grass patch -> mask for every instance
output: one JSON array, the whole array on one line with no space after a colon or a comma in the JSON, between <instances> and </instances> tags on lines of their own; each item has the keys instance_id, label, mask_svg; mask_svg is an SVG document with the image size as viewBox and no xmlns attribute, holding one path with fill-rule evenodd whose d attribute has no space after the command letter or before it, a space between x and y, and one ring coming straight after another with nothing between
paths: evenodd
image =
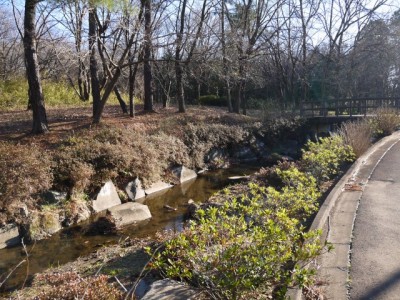
<instances>
[{"instance_id":1,"label":"grass patch","mask_svg":"<svg viewBox=\"0 0 400 300\"><path fill-rule=\"evenodd\" d=\"M45 100L45 104L47 108L88 107L92 106L92 101L82 101L78 96L73 88L67 82L56 82L44 80L42 83L43 92ZM21 109L26 109L28 100L28 84L27 79L22 78L4 81L0 81L0 110L7 111ZM115 95L113 93L106 103L115 105L119 103ZM127 102L128 99L126 95L122 95Z\"/></svg>"}]
</instances>

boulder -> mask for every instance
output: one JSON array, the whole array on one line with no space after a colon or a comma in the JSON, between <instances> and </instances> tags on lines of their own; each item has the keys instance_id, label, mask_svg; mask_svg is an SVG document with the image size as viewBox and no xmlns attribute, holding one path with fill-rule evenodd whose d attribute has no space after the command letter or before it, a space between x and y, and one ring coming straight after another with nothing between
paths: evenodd
<instances>
[{"instance_id":1,"label":"boulder","mask_svg":"<svg viewBox=\"0 0 400 300\"><path fill-rule=\"evenodd\" d=\"M172 172L177 178L180 184L181 183L197 178L197 173L193 170L189 169L184 166L180 166L173 169Z\"/></svg>"},{"instance_id":2,"label":"boulder","mask_svg":"<svg viewBox=\"0 0 400 300\"><path fill-rule=\"evenodd\" d=\"M145 197L146 195L141 182L138 177L133 181L128 183L128 184L125 189L129 199L131 200L135 200L140 199Z\"/></svg>"},{"instance_id":3,"label":"boulder","mask_svg":"<svg viewBox=\"0 0 400 300\"><path fill-rule=\"evenodd\" d=\"M189 199L187 204L188 206L188 211L187 209L188 217L191 218L195 218L196 212L200 209L200 205L195 203L194 200L190 199Z\"/></svg>"},{"instance_id":4,"label":"boulder","mask_svg":"<svg viewBox=\"0 0 400 300\"><path fill-rule=\"evenodd\" d=\"M90 207L89 209L88 204L86 201L78 200L74 200L76 201L72 201L67 204L64 215L64 219L61 224L65 227L69 227L69 226L83 222L90 218L91 214Z\"/></svg>"},{"instance_id":5,"label":"boulder","mask_svg":"<svg viewBox=\"0 0 400 300\"><path fill-rule=\"evenodd\" d=\"M45 211L41 212L33 212L31 215L31 221L29 225L29 238L32 240L41 240L50 236L62 229L62 226L60 221L60 217L57 211Z\"/></svg>"},{"instance_id":6,"label":"boulder","mask_svg":"<svg viewBox=\"0 0 400 300\"><path fill-rule=\"evenodd\" d=\"M8 224L3 227L0 228L0 249L17 245L21 242L20 241L18 226L14 224Z\"/></svg>"},{"instance_id":7,"label":"boulder","mask_svg":"<svg viewBox=\"0 0 400 300\"><path fill-rule=\"evenodd\" d=\"M150 289L144 296L141 300L180 300L197 299L200 293L189 286L183 283L174 280L168 279L164 279L162 280L158 280L151 284Z\"/></svg>"},{"instance_id":8,"label":"boulder","mask_svg":"<svg viewBox=\"0 0 400 300\"><path fill-rule=\"evenodd\" d=\"M118 195L116 188L112 182L113 181L109 181L105 183L105 184L101 189L96 198L96 200L93 200L92 203L93 210L96 212L99 212L120 204L121 204L121 201Z\"/></svg>"},{"instance_id":9,"label":"boulder","mask_svg":"<svg viewBox=\"0 0 400 300\"><path fill-rule=\"evenodd\" d=\"M122 204L111 208L106 211L111 217L114 221L117 227L119 227L135 223L149 219L152 217L148 207L149 206L134 202L127 202L129 203Z\"/></svg>"},{"instance_id":10,"label":"boulder","mask_svg":"<svg viewBox=\"0 0 400 300\"><path fill-rule=\"evenodd\" d=\"M164 182L162 181L158 181L150 186L149 188L145 189L145 194L148 195L162 191L168 189L172 187L172 185Z\"/></svg>"}]
</instances>

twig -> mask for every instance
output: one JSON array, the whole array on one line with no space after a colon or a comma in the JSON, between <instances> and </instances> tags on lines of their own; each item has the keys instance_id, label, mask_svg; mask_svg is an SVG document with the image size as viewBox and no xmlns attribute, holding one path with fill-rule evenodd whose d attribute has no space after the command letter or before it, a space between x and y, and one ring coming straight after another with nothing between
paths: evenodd
<instances>
[{"instance_id":1,"label":"twig","mask_svg":"<svg viewBox=\"0 0 400 300\"><path fill-rule=\"evenodd\" d=\"M26 275L23 284L21 288L24 288L29 275L30 263L29 258L29 254L26 246L24 242L24 238L22 238L21 241L21 243L23 247L26 257L27 266L26 271ZM36 240L33 246L32 245L31 251L33 250L36 244Z\"/></svg>"},{"instance_id":2,"label":"twig","mask_svg":"<svg viewBox=\"0 0 400 300\"><path fill-rule=\"evenodd\" d=\"M3 285L8 279L12 274L19 266L25 262L26 262L25 258L24 260L20 261L9 273L6 277L0 284L0 289Z\"/></svg>"},{"instance_id":3,"label":"twig","mask_svg":"<svg viewBox=\"0 0 400 300\"><path fill-rule=\"evenodd\" d=\"M138 277L138 278L126 295L127 296L123 299L126 300L128 300L130 294L132 294L131 300L132 299L133 299L134 292L136 289L138 285L141 278L143 278L143 275L149 263L151 262L155 255L158 251L163 245L164 244L160 244L154 251L152 255L148 261L143 268L141 272Z\"/></svg>"},{"instance_id":4,"label":"twig","mask_svg":"<svg viewBox=\"0 0 400 300\"><path fill-rule=\"evenodd\" d=\"M129 292L128 291L126 288L119 280L115 275L114 277L115 279L118 283L124 290L125 292Z\"/></svg>"}]
</instances>

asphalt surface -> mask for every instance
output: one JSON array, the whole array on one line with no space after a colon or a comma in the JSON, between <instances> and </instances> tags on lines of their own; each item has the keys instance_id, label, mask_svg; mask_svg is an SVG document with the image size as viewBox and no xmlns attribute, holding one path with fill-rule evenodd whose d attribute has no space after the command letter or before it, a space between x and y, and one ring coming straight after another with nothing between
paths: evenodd
<instances>
[{"instance_id":1,"label":"asphalt surface","mask_svg":"<svg viewBox=\"0 0 400 300\"><path fill-rule=\"evenodd\" d=\"M353 238L351 247L349 281L350 287L349 293L350 299L400 299L400 142L396 142L387 152L377 164L364 188L357 211L353 231Z\"/></svg>"}]
</instances>

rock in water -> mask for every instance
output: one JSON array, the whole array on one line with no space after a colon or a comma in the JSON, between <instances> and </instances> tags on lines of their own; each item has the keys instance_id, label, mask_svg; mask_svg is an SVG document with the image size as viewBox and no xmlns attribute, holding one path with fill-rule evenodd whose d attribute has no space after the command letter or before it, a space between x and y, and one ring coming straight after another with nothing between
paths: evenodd
<instances>
[{"instance_id":1,"label":"rock in water","mask_svg":"<svg viewBox=\"0 0 400 300\"><path fill-rule=\"evenodd\" d=\"M177 178L180 183L181 183L192 180L193 179L197 177L197 173L193 170L189 169L184 166L180 166L173 169L172 172Z\"/></svg>"},{"instance_id":2,"label":"rock in water","mask_svg":"<svg viewBox=\"0 0 400 300\"><path fill-rule=\"evenodd\" d=\"M95 212L99 212L120 204L121 204L121 201L119 197L116 189L112 181L109 181L105 183L105 184L101 189L96 198L96 200L93 200L92 205L93 209Z\"/></svg>"},{"instance_id":3,"label":"rock in water","mask_svg":"<svg viewBox=\"0 0 400 300\"><path fill-rule=\"evenodd\" d=\"M149 219L152 217L149 209L147 205L142 204L134 202L127 202L129 203L122 204L111 208L106 211L111 217L114 221L117 227L119 227L135 223Z\"/></svg>"},{"instance_id":4,"label":"rock in water","mask_svg":"<svg viewBox=\"0 0 400 300\"><path fill-rule=\"evenodd\" d=\"M125 189L129 199L131 200L135 200L140 199L145 197L146 195L141 182L138 177L133 181L128 183L128 184Z\"/></svg>"},{"instance_id":5,"label":"rock in water","mask_svg":"<svg viewBox=\"0 0 400 300\"><path fill-rule=\"evenodd\" d=\"M21 242L20 241L19 233L17 225L13 224L8 224L3 227L0 228L0 249L17 245Z\"/></svg>"},{"instance_id":6,"label":"rock in water","mask_svg":"<svg viewBox=\"0 0 400 300\"><path fill-rule=\"evenodd\" d=\"M172 187L172 185L161 181L158 181L150 186L149 188L145 190L146 195L147 195L159 192Z\"/></svg>"}]
</instances>

